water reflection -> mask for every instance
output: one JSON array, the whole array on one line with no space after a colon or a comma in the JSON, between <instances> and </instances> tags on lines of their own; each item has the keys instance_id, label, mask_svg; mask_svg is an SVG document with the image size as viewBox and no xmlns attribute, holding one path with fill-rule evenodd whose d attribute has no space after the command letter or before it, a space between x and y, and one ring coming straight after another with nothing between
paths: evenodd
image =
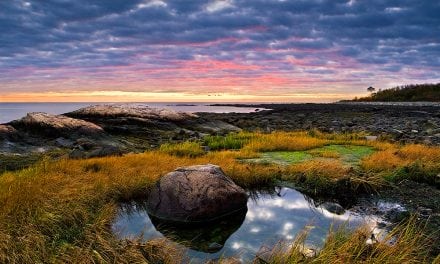
<instances>
[{"instance_id":1,"label":"water reflection","mask_svg":"<svg viewBox=\"0 0 440 264\"><path fill-rule=\"evenodd\" d=\"M159 232L169 239L194 250L207 253L214 253L220 251L223 247L226 241L242 224L245 219L247 211L247 207L234 214L213 222L202 224L196 224L189 226L185 225L181 226L175 224L164 222L157 218L149 214L152 223L156 229Z\"/></svg>"},{"instance_id":2,"label":"water reflection","mask_svg":"<svg viewBox=\"0 0 440 264\"><path fill-rule=\"evenodd\" d=\"M147 240L156 237L164 236L187 247L189 255L193 258L194 262L218 258L222 256L237 256L244 260L251 260L262 246L270 247L281 241L292 241L298 233L306 228L310 231L306 243L321 246L330 228L335 228L343 223L350 227L355 227L365 223L372 225L376 224L376 217L361 216L348 210L337 211L338 215L327 210L328 206L315 205L313 201L296 190L282 187L269 192L265 191L251 193L247 205L249 210L233 219L192 229L187 229L180 227L165 225L155 220L151 221L146 211L140 205L132 205L122 210L112 228L120 238L131 238L142 235L143 239Z\"/></svg>"}]
</instances>

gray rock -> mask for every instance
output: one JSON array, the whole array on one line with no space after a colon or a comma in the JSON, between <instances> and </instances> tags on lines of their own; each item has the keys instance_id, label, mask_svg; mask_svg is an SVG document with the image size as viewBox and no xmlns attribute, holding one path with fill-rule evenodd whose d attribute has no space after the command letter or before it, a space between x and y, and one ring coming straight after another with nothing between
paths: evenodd
<instances>
[{"instance_id":1,"label":"gray rock","mask_svg":"<svg viewBox=\"0 0 440 264\"><path fill-rule=\"evenodd\" d=\"M321 207L332 213L339 215L344 214L345 210L342 206L336 203L330 202L326 202L322 204L321 203Z\"/></svg>"},{"instance_id":2,"label":"gray rock","mask_svg":"<svg viewBox=\"0 0 440 264\"><path fill-rule=\"evenodd\" d=\"M376 141L378 137L376 136L365 136L365 139L368 141Z\"/></svg>"},{"instance_id":3,"label":"gray rock","mask_svg":"<svg viewBox=\"0 0 440 264\"><path fill-rule=\"evenodd\" d=\"M15 128L23 130L28 132L41 134L47 136L54 136L58 137L62 136L67 137L71 137L74 135L91 135L93 136L101 134L104 132L102 128L97 125L90 122L61 115L53 115L45 113L39 112L34 113L29 113L24 117L18 120L13 121L9 123Z\"/></svg>"},{"instance_id":4,"label":"gray rock","mask_svg":"<svg viewBox=\"0 0 440 264\"><path fill-rule=\"evenodd\" d=\"M14 127L13 127L9 125L1 125L0 123L0 139L7 139L16 137L17 132Z\"/></svg>"},{"instance_id":5,"label":"gray rock","mask_svg":"<svg viewBox=\"0 0 440 264\"><path fill-rule=\"evenodd\" d=\"M77 149L72 150L69 154L69 158L74 159L81 159L86 157L86 155L83 150Z\"/></svg>"},{"instance_id":6,"label":"gray rock","mask_svg":"<svg viewBox=\"0 0 440 264\"><path fill-rule=\"evenodd\" d=\"M125 104L108 104L106 105L96 105L83 108L69 113L69 115L74 116L90 116L113 117L136 117L148 120L161 120L180 121L185 120L191 118L196 118L197 116L193 114L184 112L180 112L169 109L152 108L145 105Z\"/></svg>"},{"instance_id":7,"label":"gray rock","mask_svg":"<svg viewBox=\"0 0 440 264\"><path fill-rule=\"evenodd\" d=\"M159 182L154 186L149 195L147 206L148 213L155 217L166 221L186 223L205 222L215 220L234 213L246 208L247 202L247 195L243 189L234 183L231 179L226 176L219 166L208 164L179 168L161 178Z\"/></svg>"},{"instance_id":8,"label":"gray rock","mask_svg":"<svg viewBox=\"0 0 440 264\"><path fill-rule=\"evenodd\" d=\"M118 147L109 145L103 145L105 146L101 146L96 149L93 150L86 154L86 157L89 158L97 157L114 156L118 156L122 155L122 152Z\"/></svg>"},{"instance_id":9,"label":"gray rock","mask_svg":"<svg viewBox=\"0 0 440 264\"><path fill-rule=\"evenodd\" d=\"M73 141L66 139L64 137L60 137L56 139L55 142L58 146L63 147L72 147L74 143Z\"/></svg>"},{"instance_id":10,"label":"gray rock","mask_svg":"<svg viewBox=\"0 0 440 264\"><path fill-rule=\"evenodd\" d=\"M92 139L84 138L80 138L76 140L76 145L79 149L84 150L90 150L98 147L97 143L91 140Z\"/></svg>"}]
</instances>

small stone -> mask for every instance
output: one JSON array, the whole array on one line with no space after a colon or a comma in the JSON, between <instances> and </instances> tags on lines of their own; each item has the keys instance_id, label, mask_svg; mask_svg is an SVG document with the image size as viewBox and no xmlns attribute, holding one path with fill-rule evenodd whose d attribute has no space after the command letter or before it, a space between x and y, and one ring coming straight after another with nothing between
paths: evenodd
<instances>
[{"instance_id":1,"label":"small stone","mask_svg":"<svg viewBox=\"0 0 440 264\"><path fill-rule=\"evenodd\" d=\"M56 144L62 147L71 147L73 146L73 142L70 140L63 138L65 137L60 137L55 140L55 142Z\"/></svg>"},{"instance_id":2,"label":"small stone","mask_svg":"<svg viewBox=\"0 0 440 264\"><path fill-rule=\"evenodd\" d=\"M69 153L69 158L74 159L81 159L86 157L85 153L82 151L78 149L75 149Z\"/></svg>"},{"instance_id":3,"label":"small stone","mask_svg":"<svg viewBox=\"0 0 440 264\"><path fill-rule=\"evenodd\" d=\"M208 249L216 252L222 248L223 248L223 245L222 245L218 243L214 242L210 244L209 243Z\"/></svg>"},{"instance_id":4,"label":"small stone","mask_svg":"<svg viewBox=\"0 0 440 264\"><path fill-rule=\"evenodd\" d=\"M376 136L365 136L365 139L368 141L376 141L378 137Z\"/></svg>"},{"instance_id":5,"label":"small stone","mask_svg":"<svg viewBox=\"0 0 440 264\"><path fill-rule=\"evenodd\" d=\"M331 213L333 213L339 215L343 214L345 211L345 209L340 205L336 203L330 202L326 202L321 205L321 207L325 209Z\"/></svg>"}]
</instances>

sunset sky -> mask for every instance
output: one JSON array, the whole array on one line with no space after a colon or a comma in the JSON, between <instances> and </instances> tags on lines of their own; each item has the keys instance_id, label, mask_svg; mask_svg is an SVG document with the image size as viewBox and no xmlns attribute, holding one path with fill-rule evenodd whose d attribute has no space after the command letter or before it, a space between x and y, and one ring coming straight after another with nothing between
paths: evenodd
<instances>
[{"instance_id":1,"label":"sunset sky","mask_svg":"<svg viewBox=\"0 0 440 264\"><path fill-rule=\"evenodd\" d=\"M16 101L132 101L193 102L197 101L254 102L258 101L275 102L326 102L366 95L366 87L387 88L400 84L440 82L440 0L303 0L299 1L279 0L169 1L151 0L37 0L33 1L3 0L0 4L0 102Z\"/></svg>"}]
</instances>

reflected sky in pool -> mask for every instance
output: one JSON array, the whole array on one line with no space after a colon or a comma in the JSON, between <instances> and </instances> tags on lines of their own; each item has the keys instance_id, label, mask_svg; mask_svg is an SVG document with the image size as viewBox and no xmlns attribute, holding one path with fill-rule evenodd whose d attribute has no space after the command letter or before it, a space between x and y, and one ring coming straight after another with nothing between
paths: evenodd
<instances>
[{"instance_id":1,"label":"reflected sky in pool","mask_svg":"<svg viewBox=\"0 0 440 264\"><path fill-rule=\"evenodd\" d=\"M292 241L298 233L306 228L310 231L308 238L306 242L319 247L323 243L330 228L344 223L350 228L365 224L374 227L378 219L374 216L361 216L348 210L338 215L327 210L322 206L315 206L312 201L301 193L293 189L283 187L272 193L259 193L251 196L248 201L248 209L245 219L237 230L233 229L223 248L215 253L206 253L190 249L188 251L189 256L193 258L193 263L201 262L208 259L214 259L224 256L234 256L244 260L251 260L262 246L270 247L281 241ZM122 208L113 226L113 230L119 238L132 238L142 236L145 240L164 236L154 226L145 210L135 205ZM214 225L206 228L215 229Z\"/></svg>"}]
</instances>

